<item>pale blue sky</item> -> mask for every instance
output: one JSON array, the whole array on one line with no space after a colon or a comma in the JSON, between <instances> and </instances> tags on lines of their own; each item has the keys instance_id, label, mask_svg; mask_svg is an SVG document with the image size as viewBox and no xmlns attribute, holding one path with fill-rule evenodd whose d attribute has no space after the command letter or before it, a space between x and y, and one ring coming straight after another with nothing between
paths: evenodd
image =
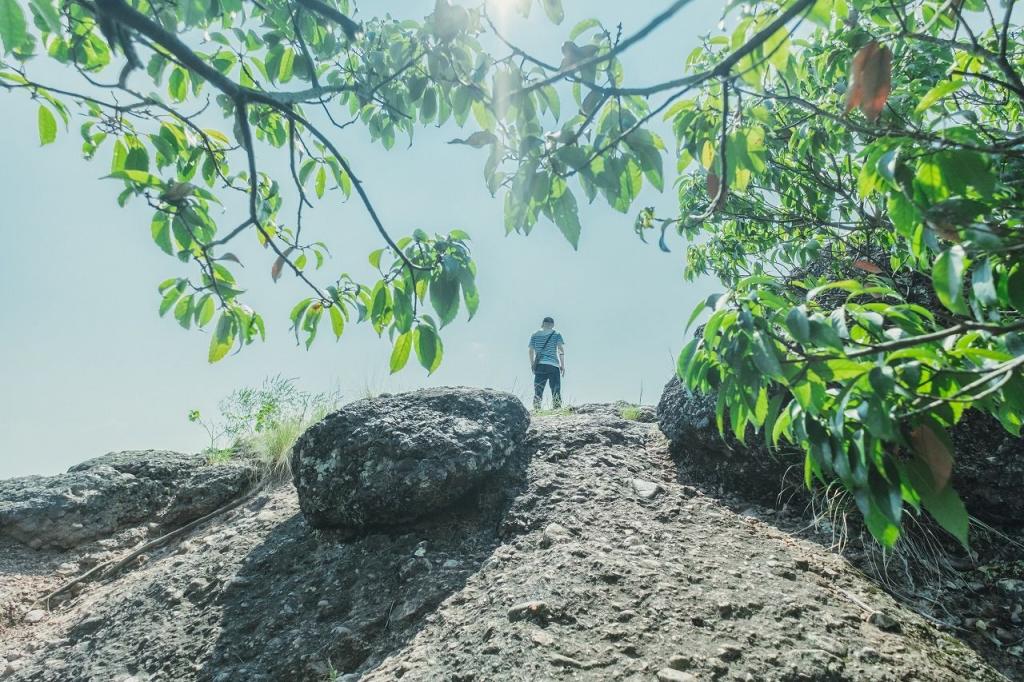
<instances>
[{"instance_id":1,"label":"pale blue sky","mask_svg":"<svg viewBox=\"0 0 1024 682\"><path fill-rule=\"evenodd\" d=\"M157 282L187 270L154 246L149 234L150 209L139 202L121 210L115 203L118 183L98 180L108 166L108 151L92 164L81 159L77 124L50 146L38 148L35 105L23 95L0 93L0 203L0 292L0 477L59 471L74 463L114 450L135 448L200 449L206 436L185 418L190 407L213 413L219 398L239 386L256 385L267 375L294 376L301 387L314 391L339 387L348 400L361 397L367 387L376 392L445 385L489 386L527 396L531 377L526 357L527 339L544 315L553 315L567 342L566 398L572 402L632 400L656 401L682 344L684 322L696 302L718 287L716 282L685 283L682 278L682 250L677 242L669 255L639 241L630 229L636 212L624 216L599 203L582 208L583 236L575 254L553 226L543 221L529 237L503 234L501 201L490 197L481 178L485 152L443 143L458 133L455 128L420 130L413 148L385 151L368 143L358 127L340 134L341 147L363 179L387 226L398 236L421 227L429 232L460 228L472 234L482 301L478 316L467 325L463 316L444 330L445 360L431 377L413 363L398 375L388 376L389 345L365 325L351 326L338 344L326 329L308 353L288 333L287 310L304 293L293 277L270 283L270 259L251 248L239 250L248 268L240 271L252 302L267 319L269 338L213 366L206 363L208 336L157 317ZM645 83L677 76L700 34L716 30L722 5L710 0L697 0L623 58L630 82ZM572 24L588 15L623 24L627 36L668 4L660 1L565 0L567 18L562 27L551 27L538 11L529 22L513 21L508 30L514 39L558 63L560 45ZM317 230L333 249L333 269L369 276L366 254L380 244L360 205L326 202L307 214L307 229ZM386 5L397 16L424 16L434 0L361 3L365 13ZM675 211L673 190L661 195L648 189L635 206L654 205L662 215ZM54 85L75 83L70 76L39 63L32 73Z\"/></svg>"}]
</instances>

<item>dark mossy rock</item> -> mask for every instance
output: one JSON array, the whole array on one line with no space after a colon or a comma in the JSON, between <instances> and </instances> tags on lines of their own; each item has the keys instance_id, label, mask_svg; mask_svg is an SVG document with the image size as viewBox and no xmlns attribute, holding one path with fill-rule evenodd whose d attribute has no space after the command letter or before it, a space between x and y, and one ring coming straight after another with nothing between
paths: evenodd
<instances>
[{"instance_id":1,"label":"dark mossy rock","mask_svg":"<svg viewBox=\"0 0 1024 682\"><path fill-rule=\"evenodd\" d=\"M301 508L310 525L355 534L371 529L394 527L411 522L452 505L505 466L510 456L523 441L530 421L528 412L515 395L491 390L460 388L438 388L356 401L331 414L300 437L293 450L292 470Z\"/></svg>"},{"instance_id":2,"label":"dark mossy rock","mask_svg":"<svg viewBox=\"0 0 1024 682\"><path fill-rule=\"evenodd\" d=\"M666 386L658 408L659 427L669 440L672 453L680 464L683 475L753 500L772 503L782 491L802 491L802 454L771 453L764 445L762 434L756 434L748 427L744 445L729 433L723 440L715 423L716 398L713 394L697 395L687 391L674 376ZM986 522L1002 526L1024 526L1024 438L1011 435L992 417L977 411L968 411L962 420L950 432L955 448L953 483L971 514Z\"/></svg>"},{"instance_id":3,"label":"dark mossy rock","mask_svg":"<svg viewBox=\"0 0 1024 682\"><path fill-rule=\"evenodd\" d=\"M700 395L689 392L674 375L666 385L657 408L658 425L670 442L670 450L680 466L682 476L702 484L714 486L752 500L773 504L784 490L790 492L802 490L802 457L797 453L770 452L763 442L763 436L748 428L742 444L732 433L722 437L717 428L715 414L716 398L713 394Z\"/></svg>"},{"instance_id":4,"label":"dark mossy rock","mask_svg":"<svg viewBox=\"0 0 1024 682\"><path fill-rule=\"evenodd\" d=\"M971 514L986 522L1002 526L1024 526L1024 437L1014 436L1006 431L998 421L986 414L973 410L965 413L963 419L950 431L954 449L953 483Z\"/></svg>"}]
</instances>

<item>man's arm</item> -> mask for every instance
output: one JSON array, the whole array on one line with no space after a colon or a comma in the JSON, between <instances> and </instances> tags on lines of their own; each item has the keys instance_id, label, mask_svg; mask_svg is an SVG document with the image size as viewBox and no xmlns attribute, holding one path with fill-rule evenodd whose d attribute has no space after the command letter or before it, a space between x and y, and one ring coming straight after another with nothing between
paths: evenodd
<instances>
[{"instance_id":1,"label":"man's arm","mask_svg":"<svg viewBox=\"0 0 1024 682\"><path fill-rule=\"evenodd\" d=\"M564 377L565 369L565 356L564 345L561 343L557 343L557 353L559 362L560 372Z\"/></svg>"},{"instance_id":2,"label":"man's arm","mask_svg":"<svg viewBox=\"0 0 1024 682\"><path fill-rule=\"evenodd\" d=\"M529 360L531 369L533 368L535 359L535 351L531 345L528 350Z\"/></svg>"}]
</instances>

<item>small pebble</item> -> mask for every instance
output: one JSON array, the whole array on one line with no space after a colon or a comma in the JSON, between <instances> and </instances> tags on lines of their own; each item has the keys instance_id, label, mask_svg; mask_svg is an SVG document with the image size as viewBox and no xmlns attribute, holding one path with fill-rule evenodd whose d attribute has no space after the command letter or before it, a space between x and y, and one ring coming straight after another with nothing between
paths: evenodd
<instances>
[{"instance_id":1,"label":"small pebble","mask_svg":"<svg viewBox=\"0 0 1024 682\"><path fill-rule=\"evenodd\" d=\"M522 620L528 618L546 618L550 611L546 602L538 600L523 602L515 605L508 610L508 620L513 621Z\"/></svg>"},{"instance_id":2,"label":"small pebble","mask_svg":"<svg viewBox=\"0 0 1024 682\"><path fill-rule=\"evenodd\" d=\"M37 623L41 621L45 618L47 614L45 610L39 609L34 609L29 611L24 615L23 620L28 623Z\"/></svg>"}]
</instances>

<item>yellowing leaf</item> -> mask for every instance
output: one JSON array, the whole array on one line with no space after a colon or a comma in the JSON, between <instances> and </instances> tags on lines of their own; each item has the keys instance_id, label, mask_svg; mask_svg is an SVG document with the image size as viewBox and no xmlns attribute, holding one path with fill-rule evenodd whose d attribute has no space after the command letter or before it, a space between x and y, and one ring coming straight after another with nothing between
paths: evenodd
<instances>
[{"instance_id":1,"label":"yellowing leaf","mask_svg":"<svg viewBox=\"0 0 1024 682\"><path fill-rule=\"evenodd\" d=\"M941 99L963 87L965 83L961 78L957 80L947 81L940 83L927 92L922 98L915 110L915 113L920 113L926 110Z\"/></svg>"},{"instance_id":2,"label":"yellowing leaf","mask_svg":"<svg viewBox=\"0 0 1024 682\"><path fill-rule=\"evenodd\" d=\"M701 151L700 160L705 169L710 169L714 162L715 158L715 149L713 143L710 141L705 141Z\"/></svg>"}]
</instances>

